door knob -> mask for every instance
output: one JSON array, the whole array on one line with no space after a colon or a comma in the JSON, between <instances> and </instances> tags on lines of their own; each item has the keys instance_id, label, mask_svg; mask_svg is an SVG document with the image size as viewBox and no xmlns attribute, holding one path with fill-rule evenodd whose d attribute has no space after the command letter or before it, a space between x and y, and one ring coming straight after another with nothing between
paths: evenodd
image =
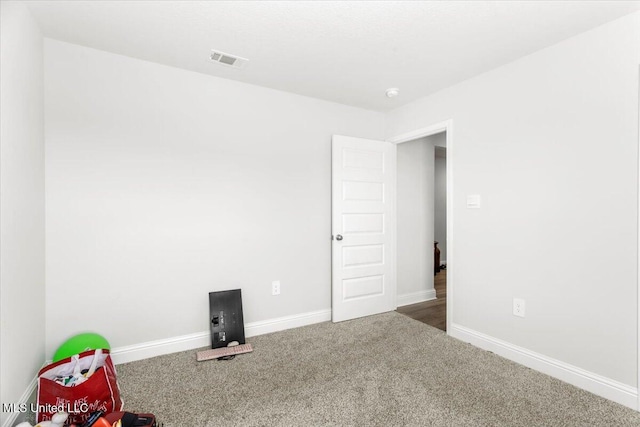
<instances>
[{"instance_id":1,"label":"door knob","mask_svg":"<svg viewBox=\"0 0 640 427\"><path fill-rule=\"evenodd\" d=\"M336 240L340 241L343 240L343 236L339 234L336 236Z\"/></svg>"}]
</instances>

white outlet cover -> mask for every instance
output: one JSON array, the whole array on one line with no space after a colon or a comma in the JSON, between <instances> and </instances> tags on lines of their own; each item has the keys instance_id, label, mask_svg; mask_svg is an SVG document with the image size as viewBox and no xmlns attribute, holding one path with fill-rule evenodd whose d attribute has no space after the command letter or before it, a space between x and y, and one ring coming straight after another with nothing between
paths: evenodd
<instances>
[{"instance_id":1,"label":"white outlet cover","mask_svg":"<svg viewBox=\"0 0 640 427\"><path fill-rule=\"evenodd\" d=\"M272 295L279 295L280 293L280 288L281 286L280 281L272 281Z\"/></svg>"},{"instance_id":2,"label":"white outlet cover","mask_svg":"<svg viewBox=\"0 0 640 427\"><path fill-rule=\"evenodd\" d=\"M525 300L520 298L514 298L513 301L513 315L521 317L525 317Z\"/></svg>"}]
</instances>

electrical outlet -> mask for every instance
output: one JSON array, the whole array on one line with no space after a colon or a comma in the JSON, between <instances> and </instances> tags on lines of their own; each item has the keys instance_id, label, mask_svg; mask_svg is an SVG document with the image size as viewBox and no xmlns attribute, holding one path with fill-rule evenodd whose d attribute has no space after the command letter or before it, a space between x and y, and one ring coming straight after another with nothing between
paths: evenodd
<instances>
[{"instance_id":1,"label":"electrical outlet","mask_svg":"<svg viewBox=\"0 0 640 427\"><path fill-rule=\"evenodd\" d=\"M525 299L515 298L513 300L513 315L521 317L525 317Z\"/></svg>"},{"instance_id":2,"label":"electrical outlet","mask_svg":"<svg viewBox=\"0 0 640 427\"><path fill-rule=\"evenodd\" d=\"M272 284L272 295L279 295L280 293L280 285L281 287L280 281L273 281Z\"/></svg>"}]
</instances>

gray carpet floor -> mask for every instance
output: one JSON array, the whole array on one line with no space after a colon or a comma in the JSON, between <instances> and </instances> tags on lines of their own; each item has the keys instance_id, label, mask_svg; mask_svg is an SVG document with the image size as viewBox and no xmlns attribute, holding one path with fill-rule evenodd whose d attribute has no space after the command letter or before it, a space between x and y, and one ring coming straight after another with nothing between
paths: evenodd
<instances>
[{"instance_id":1,"label":"gray carpet floor","mask_svg":"<svg viewBox=\"0 0 640 427\"><path fill-rule=\"evenodd\" d=\"M393 312L336 324L325 323L249 338L255 352L238 356L235 360L196 362L195 351L187 351L116 366L126 410L153 413L166 427L243 426L590 426L640 426L640 413L627 408L447 336L444 332Z\"/></svg>"}]
</instances>

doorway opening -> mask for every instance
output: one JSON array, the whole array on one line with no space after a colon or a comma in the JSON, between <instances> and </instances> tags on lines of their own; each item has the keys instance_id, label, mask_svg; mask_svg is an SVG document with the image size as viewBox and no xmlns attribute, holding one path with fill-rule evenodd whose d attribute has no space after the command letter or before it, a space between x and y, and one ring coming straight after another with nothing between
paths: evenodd
<instances>
[{"instance_id":1,"label":"doorway opening","mask_svg":"<svg viewBox=\"0 0 640 427\"><path fill-rule=\"evenodd\" d=\"M453 229L451 205L453 192L452 171L450 155L452 146L452 121L447 121L388 140L397 144L397 300L398 312L445 331L450 330L451 323L453 278L452 263L452 243Z\"/></svg>"},{"instance_id":2,"label":"doorway opening","mask_svg":"<svg viewBox=\"0 0 640 427\"><path fill-rule=\"evenodd\" d=\"M446 332L446 143L446 133L443 132L399 144L397 148L397 272L398 312L442 330Z\"/></svg>"}]
</instances>

